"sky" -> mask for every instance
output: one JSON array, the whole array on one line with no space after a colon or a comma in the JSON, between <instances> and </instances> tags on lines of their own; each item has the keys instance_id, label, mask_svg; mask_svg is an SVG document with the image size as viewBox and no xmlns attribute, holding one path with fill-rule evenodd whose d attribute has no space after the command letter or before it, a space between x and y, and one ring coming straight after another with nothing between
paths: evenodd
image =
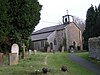
<instances>
[{"instance_id":1,"label":"sky","mask_svg":"<svg viewBox=\"0 0 100 75\"><path fill-rule=\"evenodd\" d=\"M41 16L40 15L41 19L42 20L40 20L38 25L35 27L35 31L36 31L45 27L48 27L61 24L62 22L62 16L66 15L67 14L67 10L68 10L68 14L78 17L81 19L85 20L86 18L86 13L88 9L91 5L92 3L95 7L95 5L98 6L100 2L100 0L38 0L41 5L42 5Z\"/></svg>"}]
</instances>

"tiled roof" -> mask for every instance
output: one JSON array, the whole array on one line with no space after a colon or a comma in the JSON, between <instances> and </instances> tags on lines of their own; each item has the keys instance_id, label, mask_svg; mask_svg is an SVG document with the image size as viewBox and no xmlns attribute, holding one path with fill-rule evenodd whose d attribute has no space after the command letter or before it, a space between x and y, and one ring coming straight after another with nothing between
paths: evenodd
<instances>
[{"instance_id":1,"label":"tiled roof","mask_svg":"<svg viewBox=\"0 0 100 75\"><path fill-rule=\"evenodd\" d=\"M46 38L53 32L47 32L49 33L45 33L34 35L31 36L32 41L36 41L48 39Z\"/></svg>"},{"instance_id":2,"label":"tiled roof","mask_svg":"<svg viewBox=\"0 0 100 75\"><path fill-rule=\"evenodd\" d=\"M44 28L32 33L31 37L32 41L36 41L40 40L47 39L47 38L53 31L58 30L64 29L65 25L55 25L57 26L53 26Z\"/></svg>"},{"instance_id":3,"label":"tiled roof","mask_svg":"<svg viewBox=\"0 0 100 75\"><path fill-rule=\"evenodd\" d=\"M57 25L55 26L47 27L39 30L35 32L32 32L32 35L34 35L42 33L52 32L56 30L60 30L64 28L66 26L64 25Z\"/></svg>"}]
</instances>

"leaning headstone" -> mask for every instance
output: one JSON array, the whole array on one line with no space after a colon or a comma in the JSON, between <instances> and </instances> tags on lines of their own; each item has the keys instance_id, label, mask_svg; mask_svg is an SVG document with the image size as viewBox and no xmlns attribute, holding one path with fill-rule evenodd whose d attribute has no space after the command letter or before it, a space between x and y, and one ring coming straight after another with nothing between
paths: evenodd
<instances>
[{"instance_id":1,"label":"leaning headstone","mask_svg":"<svg viewBox=\"0 0 100 75\"><path fill-rule=\"evenodd\" d=\"M4 64L3 63L3 53L0 53L0 65Z\"/></svg>"},{"instance_id":2,"label":"leaning headstone","mask_svg":"<svg viewBox=\"0 0 100 75\"><path fill-rule=\"evenodd\" d=\"M9 65L14 65L18 64L18 62L17 53L9 53Z\"/></svg>"},{"instance_id":3,"label":"leaning headstone","mask_svg":"<svg viewBox=\"0 0 100 75\"><path fill-rule=\"evenodd\" d=\"M25 49L26 47L24 43L23 42L22 49L23 47L22 54L22 59L25 59L26 54L25 53Z\"/></svg>"}]
</instances>

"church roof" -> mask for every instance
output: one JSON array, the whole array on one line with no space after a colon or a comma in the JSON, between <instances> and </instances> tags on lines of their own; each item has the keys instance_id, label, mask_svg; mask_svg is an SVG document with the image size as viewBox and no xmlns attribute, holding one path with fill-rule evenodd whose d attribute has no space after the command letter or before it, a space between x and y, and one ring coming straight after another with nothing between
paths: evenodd
<instances>
[{"instance_id":1,"label":"church roof","mask_svg":"<svg viewBox=\"0 0 100 75\"><path fill-rule=\"evenodd\" d=\"M52 31L58 30L65 29L63 28L67 25L57 25L55 26L47 27L39 30L35 32L32 32L32 35L42 34L43 33L54 32Z\"/></svg>"},{"instance_id":2,"label":"church roof","mask_svg":"<svg viewBox=\"0 0 100 75\"><path fill-rule=\"evenodd\" d=\"M37 41L42 40L46 40L47 38L52 32L47 32L49 33L45 33L34 35L31 36L32 41Z\"/></svg>"},{"instance_id":3,"label":"church roof","mask_svg":"<svg viewBox=\"0 0 100 75\"><path fill-rule=\"evenodd\" d=\"M47 38L52 32L56 30L60 30L65 29L63 28L67 25L57 25L55 26L47 27L39 30L35 32L33 32L31 37L32 41L44 40L47 39Z\"/></svg>"},{"instance_id":4,"label":"church roof","mask_svg":"<svg viewBox=\"0 0 100 75\"><path fill-rule=\"evenodd\" d=\"M44 28L37 31L36 32L32 32L32 33L31 37L32 41L45 40L46 40L49 35L53 32L53 31L58 30L56 31L64 29L66 25L62 24L63 25L58 25ZM79 28L76 24L74 24L78 27L76 28Z\"/></svg>"}]
</instances>

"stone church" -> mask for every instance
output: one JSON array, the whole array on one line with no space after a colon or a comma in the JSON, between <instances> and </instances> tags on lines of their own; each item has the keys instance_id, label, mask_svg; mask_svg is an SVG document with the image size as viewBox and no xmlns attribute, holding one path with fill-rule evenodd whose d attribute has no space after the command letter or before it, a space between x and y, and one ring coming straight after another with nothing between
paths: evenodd
<instances>
[{"instance_id":1,"label":"stone church","mask_svg":"<svg viewBox=\"0 0 100 75\"><path fill-rule=\"evenodd\" d=\"M74 20L72 15L66 15L64 16L63 17L63 24L59 25L57 25L49 27L44 28L39 30L35 32L32 32L31 38L32 42L32 47L34 50L38 50L42 51L45 50L46 52L48 46L50 50L57 51L62 49L60 48L64 47L65 50L70 50L68 49L74 48L76 50L82 50L82 36L80 28L74 23Z\"/></svg>"}]
</instances>

